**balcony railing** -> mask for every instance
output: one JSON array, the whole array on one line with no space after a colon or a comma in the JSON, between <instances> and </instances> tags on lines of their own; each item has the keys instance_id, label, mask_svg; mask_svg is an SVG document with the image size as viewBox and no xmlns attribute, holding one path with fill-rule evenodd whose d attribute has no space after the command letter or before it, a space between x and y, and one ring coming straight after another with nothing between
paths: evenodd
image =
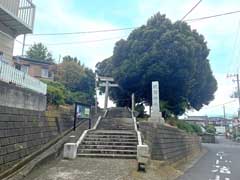
<instances>
[{"instance_id":1,"label":"balcony railing","mask_svg":"<svg viewBox=\"0 0 240 180\"><path fill-rule=\"evenodd\" d=\"M33 29L35 14L35 6L32 2L32 0L0 0L0 7L4 8L5 10L6 11L16 18L21 22L28 27L28 28Z\"/></svg>"},{"instance_id":2,"label":"balcony railing","mask_svg":"<svg viewBox=\"0 0 240 180\"><path fill-rule=\"evenodd\" d=\"M39 93L46 95L47 91L47 85L39 80L34 78L23 72L19 70L18 70L11 66L1 61L0 62L0 80L5 82L10 83L16 84L16 85L21 87L30 89Z\"/></svg>"}]
</instances>

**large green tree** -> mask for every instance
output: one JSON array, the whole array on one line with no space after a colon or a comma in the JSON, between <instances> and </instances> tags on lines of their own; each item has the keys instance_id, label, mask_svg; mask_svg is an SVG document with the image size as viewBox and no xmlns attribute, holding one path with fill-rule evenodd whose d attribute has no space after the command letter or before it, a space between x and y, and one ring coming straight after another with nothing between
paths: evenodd
<instances>
[{"instance_id":1,"label":"large green tree","mask_svg":"<svg viewBox=\"0 0 240 180\"><path fill-rule=\"evenodd\" d=\"M173 23L163 15L159 13L149 19L146 25L141 26L133 31L126 40L121 40L116 43L114 50L113 56L97 64L96 66L98 74L103 75L113 76L121 88L112 88L110 94L111 98L120 106L130 106L130 101L124 101L123 99L130 99L131 93L135 93L137 103L143 102L151 105L151 81L159 81L160 85L160 98L161 104L166 111L176 115L180 115L186 111L184 110L193 108L199 110L203 105L207 105L214 97L214 93L217 88L217 83L212 73L208 59L209 51L207 44L203 36L199 34L196 30L192 30L185 22L177 21Z\"/></svg>"},{"instance_id":2,"label":"large green tree","mask_svg":"<svg viewBox=\"0 0 240 180\"><path fill-rule=\"evenodd\" d=\"M39 60L45 61L52 62L54 61L52 57L52 55L48 50L46 46L45 46L41 43L36 43L38 44L33 44L27 51L26 53L28 57Z\"/></svg>"},{"instance_id":3,"label":"large green tree","mask_svg":"<svg viewBox=\"0 0 240 180\"><path fill-rule=\"evenodd\" d=\"M72 103L74 101L80 101L86 103L93 104L94 100L94 96L95 92L94 87L95 89L95 75L92 70L86 67L75 57L74 58L70 56L67 56L63 57L63 62L57 65L55 76L55 80L61 83L71 92L72 92L71 97L67 99L68 103Z\"/></svg>"}]
</instances>

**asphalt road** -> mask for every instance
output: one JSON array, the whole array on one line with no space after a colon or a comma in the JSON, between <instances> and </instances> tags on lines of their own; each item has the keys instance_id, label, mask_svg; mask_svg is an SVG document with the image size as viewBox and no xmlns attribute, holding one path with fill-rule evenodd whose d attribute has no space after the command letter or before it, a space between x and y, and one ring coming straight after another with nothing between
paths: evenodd
<instances>
[{"instance_id":1,"label":"asphalt road","mask_svg":"<svg viewBox=\"0 0 240 180\"><path fill-rule=\"evenodd\" d=\"M240 180L240 144L231 141L224 138L226 137L223 136L219 136L218 138L217 136L218 144L203 144L203 147L207 149L208 153L204 156L191 168L181 177L177 180Z\"/></svg>"}]
</instances>

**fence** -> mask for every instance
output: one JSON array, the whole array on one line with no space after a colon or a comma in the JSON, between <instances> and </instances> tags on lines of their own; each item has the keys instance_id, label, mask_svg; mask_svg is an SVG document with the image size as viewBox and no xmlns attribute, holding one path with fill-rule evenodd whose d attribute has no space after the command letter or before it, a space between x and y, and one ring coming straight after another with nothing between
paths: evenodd
<instances>
[{"instance_id":1,"label":"fence","mask_svg":"<svg viewBox=\"0 0 240 180\"><path fill-rule=\"evenodd\" d=\"M42 94L46 95L47 91L47 85L40 81L41 80L36 79L21 71L16 69L13 67L5 63L0 61L0 80L5 81L3 82L11 83L15 84L24 88L27 88Z\"/></svg>"},{"instance_id":2,"label":"fence","mask_svg":"<svg viewBox=\"0 0 240 180\"><path fill-rule=\"evenodd\" d=\"M31 0L1 0L0 2L0 6L1 6L13 15L19 19L26 25L32 29L33 27L35 12L35 6L32 2Z\"/></svg>"}]
</instances>

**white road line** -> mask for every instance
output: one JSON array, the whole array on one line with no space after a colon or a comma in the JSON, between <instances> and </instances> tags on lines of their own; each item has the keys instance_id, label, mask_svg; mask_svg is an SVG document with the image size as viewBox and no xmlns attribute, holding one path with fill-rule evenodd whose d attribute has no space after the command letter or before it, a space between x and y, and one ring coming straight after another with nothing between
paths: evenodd
<instances>
[{"instance_id":1,"label":"white road line","mask_svg":"<svg viewBox=\"0 0 240 180\"><path fill-rule=\"evenodd\" d=\"M216 160L216 164L219 164L219 160Z\"/></svg>"}]
</instances>

